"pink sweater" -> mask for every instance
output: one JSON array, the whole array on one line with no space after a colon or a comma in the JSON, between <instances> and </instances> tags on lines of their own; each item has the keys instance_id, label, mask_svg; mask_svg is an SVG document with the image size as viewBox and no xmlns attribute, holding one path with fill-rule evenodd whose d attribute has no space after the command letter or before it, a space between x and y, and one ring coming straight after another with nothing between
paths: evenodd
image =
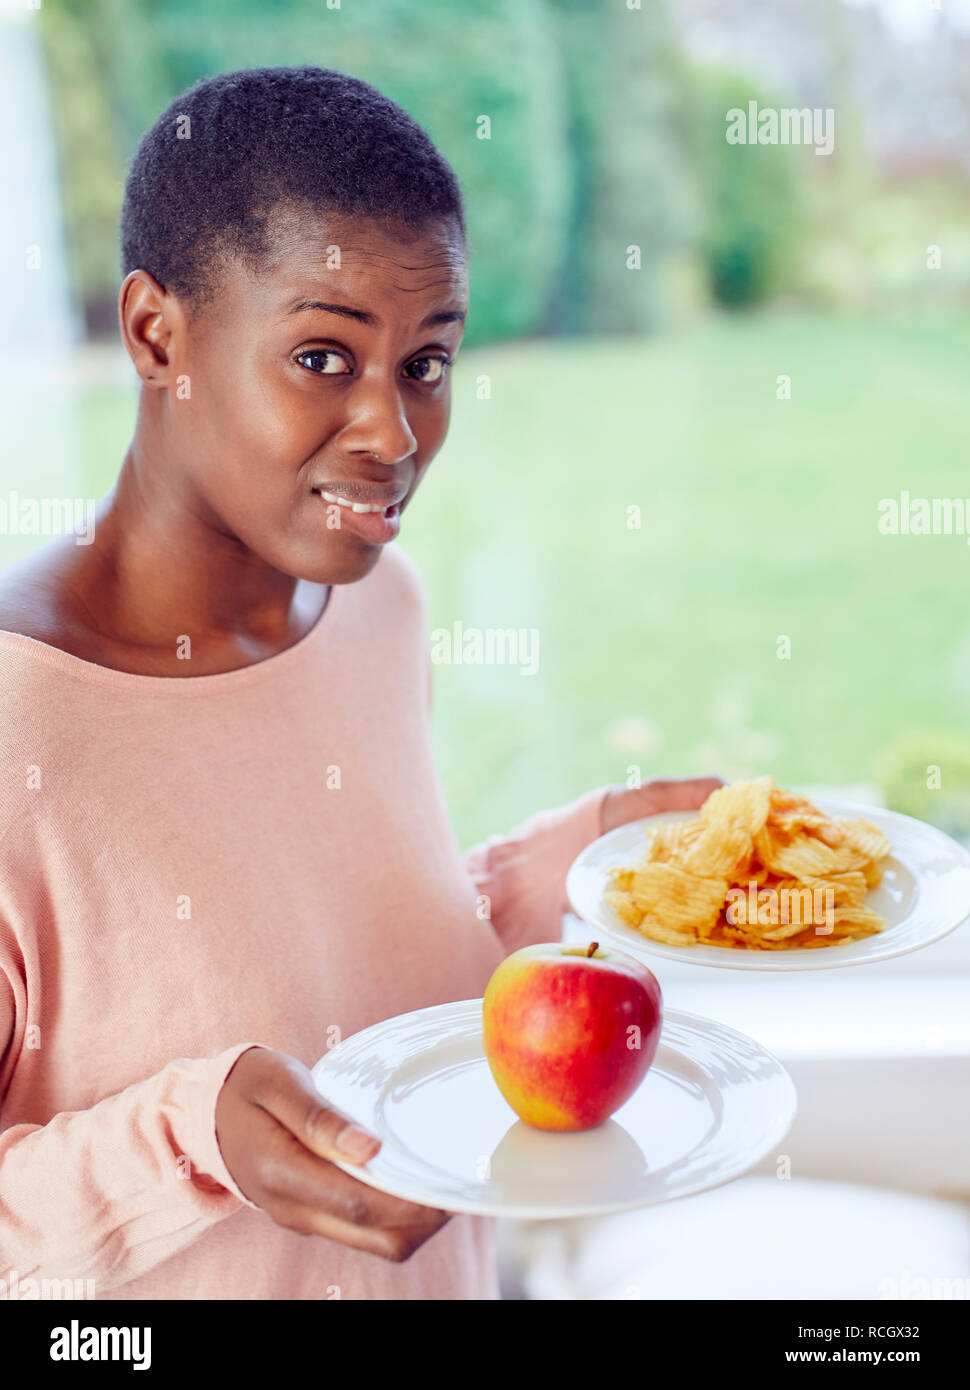
<instances>
[{"instance_id":1,"label":"pink sweater","mask_svg":"<svg viewBox=\"0 0 970 1390\"><path fill-rule=\"evenodd\" d=\"M604 786L461 855L432 760L425 598L414 562L393 543L365 580L334 588L317 626L292 648L254 666L210 677L142 677L94 665L23 635L0 631L0 1272L6 1292L31 1279L93 1279L96 1298L193 1299L471 1299L497 1296L492 1221L458 1215L402 1266L285 1229L241 1195L221 1158L213 1124L217 1093L234 1060L253 1042L279 1049L313 1065L332 1041L407 1010L479 996L502 955L532 941L560 939L566 869L577 852L599 834ZM478 893L491 898L491 925L475 913Z\"/></svg>"}]
</instances>

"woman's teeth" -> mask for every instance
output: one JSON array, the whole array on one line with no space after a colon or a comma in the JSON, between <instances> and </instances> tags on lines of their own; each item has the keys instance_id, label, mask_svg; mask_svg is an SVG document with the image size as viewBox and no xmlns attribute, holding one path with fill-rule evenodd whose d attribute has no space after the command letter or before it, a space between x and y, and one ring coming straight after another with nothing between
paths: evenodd
<instances>
[{"instance_id":1,"label":"woman's teeth","mask_svg":"<svg viewBox=\"0 0 970 1390\"><path fill-rule=\"evenodd\" d=\"M384 513L388 509L378 505L357 503L325 491L321 491L321 495L329 502L338 504L345 507L350 507L355 513L377 512Z\"/></svg>"}]
</instances>

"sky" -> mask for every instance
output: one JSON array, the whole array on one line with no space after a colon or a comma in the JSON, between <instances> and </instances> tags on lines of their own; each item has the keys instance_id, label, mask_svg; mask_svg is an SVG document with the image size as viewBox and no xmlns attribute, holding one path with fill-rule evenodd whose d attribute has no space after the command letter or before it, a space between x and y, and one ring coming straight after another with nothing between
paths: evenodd
<instances>
[{"instance_id":1,"label":"sky","mask_svg":"<svg viewBox=\"0 0 970 1390\"><path fill-rule=\"evenodd\" d=\"M882 11L890 27L902 38L918 39L931 31L941 16L945 16L956 26L970 33L970 0L842 0L852 8L875 8Z\"/></svg>"}]
</instances>

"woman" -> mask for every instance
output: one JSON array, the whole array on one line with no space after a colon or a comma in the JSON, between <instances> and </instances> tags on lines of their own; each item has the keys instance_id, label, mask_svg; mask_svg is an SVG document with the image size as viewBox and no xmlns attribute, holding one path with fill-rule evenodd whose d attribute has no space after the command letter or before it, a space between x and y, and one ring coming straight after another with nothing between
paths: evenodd
<instances>
[{"instance_id":1,"label":"woman","mask_svg":"<svg viewBox=\"0 0 970 1390\"><path fill-rule=\"evenodd\" d=\"M5 573L0 582L0 752L8 783L0 818L0 1073L0 1265L5 1276L88 1279L97 1298L473 1298L497 1296L491 1224L393 1199L348 1176L330 1160L368 1161L380 1145L327 1108L307 1069L333 1043L377 1021L424 1005L478 996L505 952L560 935L564 874L575 853L609 827L658 809L699 806L717 780L597 789L461 856L432 763L425 601L414 563L391 541L448 428L449 377L468 309L467 252L461 197L452 170L408 115L364 83L324 69L302 68L234 72L200 83L175 101L143 140L129 174L122 217L121 335L142 384L136 429L115 487L100 503L90 546L61 537Z\"/></svg>"}]
</instances>

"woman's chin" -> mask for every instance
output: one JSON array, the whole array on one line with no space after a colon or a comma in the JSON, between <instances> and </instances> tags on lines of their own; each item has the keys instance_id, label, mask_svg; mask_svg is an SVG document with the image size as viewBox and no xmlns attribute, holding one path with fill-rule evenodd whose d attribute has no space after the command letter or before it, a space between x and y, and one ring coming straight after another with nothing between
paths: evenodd
<instances>
[{"instance_id":1,"label":"woman's chin","mask_svg":"<svg viewBox=\"0 0 970 1390\"><path fill-rule=\"evenodd\" d=\"M361 544L333 546L327 555L301 557L301 564L287 571L302 580L323 585L338 585L354 583L363 578L373 569L380 557L383 546Z\"/></svg>"}]
</instances>

